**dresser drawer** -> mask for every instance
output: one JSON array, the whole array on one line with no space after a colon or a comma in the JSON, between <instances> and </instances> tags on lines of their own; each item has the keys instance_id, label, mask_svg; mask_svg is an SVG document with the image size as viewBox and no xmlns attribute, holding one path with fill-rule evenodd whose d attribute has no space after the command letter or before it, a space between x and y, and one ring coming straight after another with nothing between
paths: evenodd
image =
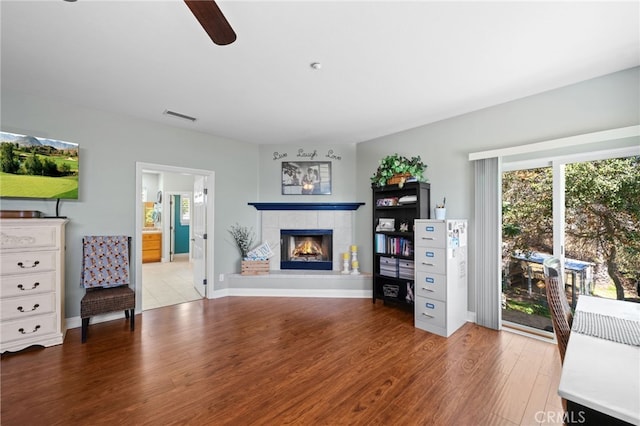
<instances>
[{"instance_id":1,"label":"dresser drawer","mask_svg":"<svg viewBox=\"0 0 640 426\"><path fill-rule=\"evenodd\" d=\"M416 296L418 296L436 299L442 301L446 301L446 285L447 281L445 275L437 274L421 271L417 271L416 274L415 288Z\"/></svg>"},{"instance_id":2,"label":"dresser drawer","mask_svg":"<svg viewBox=\"0 0 640 426\"><path fill-rule=\"evenodd\" d=\"M0 316L3 321L11 319L24 318L36 315L55 312L55 293L44 293L35 295L22 297L10 298L4 298L0 303L1 313L0 311Z\"/></svg>"},{"instance_id":3,"label":"dresser drawer","mask_svg":"<svg viewBox=\"0 0 640 426\"><path fill-rule=\"evenodd\" d=\"M49 334L56 332L56 313L45 315L31 316L28 318L19 319L7 321L3 321L1 328L1 338L3 343L14 340L18 340L26 338L32 338Z\"/></svg>"},{"instance_id":4,"label":"dresser drawer","mask_svg":"<svg viewBox=\"0 0 640 426\"><path fill-rule=\"evenodd\" d=\"M0 240L0 248L4 249L26 249L57 248L57 226L44 226L38 227L30 226L28 227L3 227Z\"/></svg>"},{"instance_id":5,"label":"dresser drawer","mask_svg":"<svg viewBox=\"0 0 640 426\"><path fill-rule=\"evenodd\" d=\"M421 248L416 248L415 255L416 270L426 272L433 273L444 274L446 270L446 250L439 248L429 248L423 247Z\"/></svg>"},{"instance_id":6,"label":"dresser drawer","mask_svg":"<svg viewBox=\"0 0 640 426\"><path fill-rule=\"evenodd\" d=\"M15 274L31 274L42 271L48 271L55 270L57 266L56 259L57 251L35 251L33 252L3 253L1 263L2 271L2 275Z\"/></svg>"},{"instance_id":7,"label":"dresser drawer","mask_svg":"<svg viewBox=\"0 0 640 426\"><path fill-rule=\"evenodd\" d=\"M161 241L159 240L154 240L150 241L144 241L143 244L143 250L160 250L161 246Z\"/></svg>"},{"instance_id":8,"label":"dresser drawer","mask_svg":"<svg viewBox=\"0 0 640 426\"><path fill-rule=\"evenodd\" d=\"M142 238L142 263L153 262L157 262L161 261L162 253L162 234L158 233L143 233Z\"/></svg>"},{"instance_id":9,"label":"dresser drawer","mask_svg":"<svg viewBox=\"0 0 640 426\"><path fill-rule=\"evenodd\" d=\"M446 303L441 301L421 297L417 297L415 307L415 321L428 325L439 327L445 327L446 321L445 322L446 314Z\"/></svg>"},{"instance_id":10,"label":"dresser drawer","mask_svg":"<svg viewBox=\"0 0 640 426\"><path fill-rule=\"evenodd\" d=\"M160 242L161 240L161 235L163 234L157 233L143 233L142 236L142 240L144 244L154 242Z\"/></svg>"},{"instance_id":11,"label":"dresser drawer","mask_svg":"<svg viewBox=\"0 0 640 426\"><path fill-rule=\"evenodd\" d=\"M56 271L47 271L49 272L27 274L21 275L3 276L0 282L0 295L2 298L18 296L23 296L54 291L56 280Z\"/></svg>"},{"instance_id":12,"label":"dresser drawer","mask_svg":"<svg viewBox=\"0 0 640 426\"><path fill-rule=\"evenodd\" d=\"M447 235L446 228L446 222L431 222L425 223L417 220L414 226L415 232L415 247L433 247L442 248L446 247L446 239Z\"/></svg>"}]
</instances>

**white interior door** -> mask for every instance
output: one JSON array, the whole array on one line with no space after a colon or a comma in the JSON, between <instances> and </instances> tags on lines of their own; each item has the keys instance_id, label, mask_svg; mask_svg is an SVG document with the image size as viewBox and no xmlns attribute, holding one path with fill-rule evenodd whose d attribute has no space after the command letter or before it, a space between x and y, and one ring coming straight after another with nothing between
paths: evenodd
<instances>
[{"instance_id":1,"label":"white interior door","mask_svg":"<svg viewBox=\"0 0 640 426\"><path fill-rule=\"evenodd\" d=\"M171 194L166 194L169 199L170 220L169 225L169 261L172 262L174 261L175 245L175 230L174 226L175 222L175 195Z\"/></svg>"},{"instance_id":2,"label":"white interior door","mask_svg":"<svg viewBox=\"0 0 640 426\"><path fill-rule=\"evenodd\" d=\"M206 236L207 232L206 217L206 177L202 176L195 176L194 181L193 203L192 210L192 225L193 239L192 244L193 280L194 287L202 297L206 297Z\"/></svg>"}]
</instances>

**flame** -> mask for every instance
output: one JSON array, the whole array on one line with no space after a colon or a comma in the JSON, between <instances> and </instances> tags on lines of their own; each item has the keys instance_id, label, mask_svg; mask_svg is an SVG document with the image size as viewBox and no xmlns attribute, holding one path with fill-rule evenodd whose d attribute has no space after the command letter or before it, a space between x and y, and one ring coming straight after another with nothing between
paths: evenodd
<instances>
[{"instance_id":1,"label":"flame","mask_svg":"<svg viewBox=\"0 0 640 426\"><path fill-rule=\"evenodd\" d=\"M323 255L322 247L315 242L311 240L307 239L302 242L293 250L292 257L299 256L312 255L316 256Z\"/></svg>"}]
</instances>

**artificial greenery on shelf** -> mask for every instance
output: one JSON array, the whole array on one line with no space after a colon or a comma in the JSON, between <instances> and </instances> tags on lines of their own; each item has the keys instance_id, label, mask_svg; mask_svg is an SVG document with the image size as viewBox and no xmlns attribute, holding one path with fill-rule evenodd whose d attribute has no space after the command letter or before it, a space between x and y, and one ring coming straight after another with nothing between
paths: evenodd
<instances>
[{"instance_id":1,"label":"artificial greenery on shelf","mask_svg":"<svg viewBox=\"0 0 640 426\"><path fill-rule=\"evenodd\" d=\"M242 259L246 258L248 253L255 238L255 235L252 228L251 228L237 224L230 226L229 232L232 236L241 254Z\"/></svg>"},{"instance_id":2,"label":"artificial greenery on shelf","mask_svg":"<svg viewBox=\"0 0 640 426\"><path fill-rule=\"evenodd\" d=\"M410 158L394 153L393 155L389 155L380 160L380 164L374 175L370 178L371 182L377 186L383 186L387 184L390 179L397 175L407 174L417 181L426 181L424 175L427 165L423 163L420 156L414 156Z\"/></svg>"}]
</instances>

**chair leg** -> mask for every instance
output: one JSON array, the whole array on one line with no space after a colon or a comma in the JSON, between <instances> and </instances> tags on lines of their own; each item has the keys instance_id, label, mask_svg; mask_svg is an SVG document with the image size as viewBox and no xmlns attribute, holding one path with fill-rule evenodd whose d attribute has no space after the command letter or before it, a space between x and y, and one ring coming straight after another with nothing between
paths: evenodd
<instances>
[{"instance_id":1,"label":"chair leg","mask_svg":"<svg viewBox=\"0 0 640 426\"><path fill-rule=\"evenodd\" d=\"M81 342L84 343L86 342L88 325L89 325L89 319L88 317L86 318L82 318L82 325L81 338Z\"/></svg>"},{"instance_id":2,"label":"chair leg","mask_svg":"<svg viewBox=\"0 0 640 426\"><path fill-rule=\"evenodd\" d=\"M127 316L128 317L130 316L130 330L133 331L134 331L135 325L135 316L134 309L131 309L130 311L130 315L128 313Z\"/></svg>"},{"instance_id":3,"label":"chair leg","mask_svg":"<svg viewBox=\"0 0 640 426\"><path fill-rule=\"evenodd\" d=\"M125 318L128 319L129 319L129 310L125 310Z\"/></svg>"}]
</instances>

